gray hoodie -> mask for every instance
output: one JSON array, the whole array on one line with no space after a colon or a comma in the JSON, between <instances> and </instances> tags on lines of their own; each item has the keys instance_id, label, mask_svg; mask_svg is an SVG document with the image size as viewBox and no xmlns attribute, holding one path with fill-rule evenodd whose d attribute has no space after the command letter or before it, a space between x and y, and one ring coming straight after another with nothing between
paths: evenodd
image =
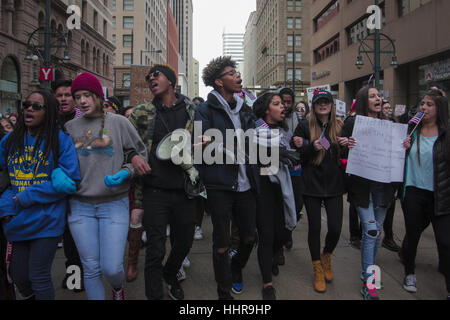
<instances>
[{"instance_id":1,"label":"gray hoodie","mask_svg":"<svg viewBox=\"0 0 450 320\"><path fill-rule=\"evenodd\" d=\"M102 117L92 118L82 117L69 121L65 126L67 132L71 137L75 145L79 161L81 177L81 182L75 195L74 198L80 201L97 204L118 200L128 195L129 185L130 178L118 186L110 188L105 185L104 178L107 175L113 175L123 169L129 170L131 177L135 174L131 163L126 163L126 155L132 151L134 151L147 161L147 152L145 146L133 125L124 116L107 113L105 117L104 130L100 136L100 132L102 123Z\"/></svg>"}]
</instances>

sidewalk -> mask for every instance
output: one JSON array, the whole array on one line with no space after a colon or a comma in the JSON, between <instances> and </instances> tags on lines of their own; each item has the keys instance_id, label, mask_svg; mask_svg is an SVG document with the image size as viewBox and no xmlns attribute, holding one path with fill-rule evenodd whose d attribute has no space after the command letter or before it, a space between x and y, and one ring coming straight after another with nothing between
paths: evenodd
<instances>
[{"instance_id":1,"label":"sidewalk","mask_svg":"<svg viewBox=\"0 0 450 320\"><path fill-rule=\"evenodd\" d=\"M316 293L313 289L313 271L307 241L307 219L305 214L293 234L294 245L291 251L285 251L286 264L280 267L280 275L274 278L274 286L277 291L277 299L282 300L361 300L360 259L360 251L349 246L348 211L348 204L344 201L344 218L341 238L332 261L335 277L333 283L327 285L327 292L323 294ZM397 254L381 247L378 254L377 263L381 269L381 277L385 288L378 292L382 300L443 300L447 296L444 277L437 271L438 265L438 259L433 230L431 225L422 236L417 255L416 270L418 291L415 295L407 292L403 289L403 267L400 262ZM203 223L204 240L195 241L189 255L191 266L187 271L187 279L182 283L185 293L186 300L216 300L217 296L211 257L212 226L210 216L205 216ZM261 293L262 285L255 248L243 273L244 281L244 292L238 296L234 296L236 300L261 300ZM63 249L57 251L52 271L57 300L86 300L85 292L77 294L61 288L61 284L65 271ZM136 281L125 285L126 298L130 300L145 300L144 269L145 250L141 250L139 260L139 273ZM394 232L399 245L404 235L403 213L398 202L394 220ZM322 247L326 230L325 212L322 216ZM111 299L111 288L105 283L107 299Z\"/></svg>"}]
</instances>

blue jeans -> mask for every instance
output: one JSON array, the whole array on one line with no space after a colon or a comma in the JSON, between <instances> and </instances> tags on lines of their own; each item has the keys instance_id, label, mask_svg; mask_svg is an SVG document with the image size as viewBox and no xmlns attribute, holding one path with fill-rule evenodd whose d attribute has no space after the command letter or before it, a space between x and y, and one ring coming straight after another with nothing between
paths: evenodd
<instances>
[{"instance_id":1,"label":"blue jeans","mask_svg":"<svg viewBox=\"0 0 450 320\"><path fill-rule=\"evenodd\" d=\"M23 297L28 297L34 294L37 300L55 300L55 292L51 276L51 269L55 254L57 249L57 245L62 237L55 237L49 238L35 239L27 241L14 242L13 246L11 266L11 275L13 280L19 291Z\"/></svg>"},{"instance_id":2,"label":"blue jeans","mask_svg":"<svg viewBox=\"0 0 450 320\"><path fill-rule=\"evenodd\" d=\"M369 266L375 265L376 256L381 240L382 228L386 214L388 208L374 207L372 196L371 196L369 208L356 207L361 221L362 227L362 242L361 249L362 271L365 281L371 275L366 273Z\"/></svg>"},{"instance_id":3,"label":"blue jeans","mask_svg":"<svg viewBox=\"0 0 450 320\"><path fill-rule=\"evenodd\" d=\"M119 200L98 204L97 205L75 200L70 200L71 212L68 217L68 221L72 235L78 250L83 267L84 283L87 294L89 300L105 300L105 292L102 280L102 273L112 287L116 289L122 288L125 280L123 261L129 224L129 205L128 196Z\"/></svg>"}]
</instances>

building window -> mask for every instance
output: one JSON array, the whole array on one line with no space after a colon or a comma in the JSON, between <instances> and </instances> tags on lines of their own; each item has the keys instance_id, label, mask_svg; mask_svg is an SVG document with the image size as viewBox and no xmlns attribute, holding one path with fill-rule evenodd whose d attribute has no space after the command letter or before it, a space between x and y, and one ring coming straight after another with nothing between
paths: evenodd
<instances>
[{"instance_id":1,"label":"building window","mask_svg":"<svg viewBox=\"0 0 450 320\"><path fill-rule=\"evenodd\" d=\"M295 28L297 29L301 29L302 27L302 22L301 18L296 18L295 21Z\"/></svg>"},{"instance_id":2,"label":"building window","mask_svg":"<svg viewBox=\"0 0 450 320\"><path fill-rule=\"evenodd\" d=\"M112 36L112 43L115 47L116 45L116 36L114 33Z\"/></svg>"},{"instance_id":3,"label":"building window","mask_svg":"<svg viewBox=\"0 0 450 320\"><path fill-rule=\"evenodd\" d=\"M334 0L330 2L330 3L320 14L313 19L314 27L314 31L316 32L317 31L327 23L335 16L336 16L339 11L339 2L338 0Z\"/></svg>"},{"instance_id":4,"label":"building window","mask_svg":"<svg viewBox=\"0 0 450 320\"><path fill-rule=\"evenodd\" d=\"M131 35L123 35L123 47L131 47L133 43L133 36Z\"/></svg>"},{"instance_id":5,"label":"building window","mask_svg":"<svg viewBox=\"0 0 450 320\"><path fill-rule=\"evenodd\" d=\"M126 29L133 29L134 27L134 17L130 16L132 17L124 16L123 19L123 28Z\"/></svg>"},{"instance_id":6,"label":"building window","mask_svg":"<svg viewBox=\"0 0 450 320\"><path fill-rule=\"evenodd\" d=\"M131 74L127 73L125 73L123 74L122 83L122 87L125 88L130 88L131 86Z\"/></svg>"},{"instance_id":7,"label":"building window","mask_svg":"<svg viewBox=\"0 0 450 320\"><path fill-rule=\"evenodd\" d=\"M116 10L116 0L112 0L112 10Z\"/></svg>"},{"instance_id":8,"label":"building window","mask_svg":"<svg viewBox=\"0 0 450 320\"><path fill-rule=\"evenodd\" d=\"M294 27L294 19L292 18L287 18L287 29L293 29Z\"/></svg>"},{"instance_id":9,"label":"building window","mask_svg":"<svg viewBox=\"0 0 450 320\"><path fill-rule=\"evenodd\" d=\"M20 96L19 91L20 87L19 71L17 66L14 60L10 57L6 57L3 61L0 71L0 111L2 114L7 113L18 112L18 105L20 101Z\"/></svg>"},{"instance_id":10,"label":"building window","mask_svg":"<svg viewBox=\"0 0 450 320\"><path fill-rule=\"evenodd\" d=\"M301 4L301 0L288 0L287 3L287 11L290 12L296 11L297 12L301 12L301 8L302 8Z\"/></svg>"},{"instance_id":11,"label":"building window","mask_svg":"<svg viewBox=\"0 0 450 320\"><path fill-rule=\"evenodd\" d=\"M314 60L315 64L319 63L324 60L338 52L339 52L340 48L339 41L340 41L339 34L334 37L325 43L320 47L318 49L314 50Z\"/></svg>"},{"instance_id":12,"label":"building window","mask_svg":"<svg viewBox=\"0 0 450 320\"><path fill-rule=\"evenodd\" d=\"M368 15L365 15L365 16L353 24L346 28L347 40L347 42L349 46L363 39L369 35L371 31L367 28L367 25ZM386 23L386 19L384 3L379 7L381 7L382 15L382 25L384 26Z\"/></svg>"},{"instance_id":13,"label":"building window","mask_svg":"<svg viewBox=\"0 0 450 320\"><path fill-rule=\"evenodd\" d=\"M134 0L124 0L123 3L123 10L129 11L133 11L134 9Z\"/></svg>"},{"instance_id":14,"label":"building window","mask_svg":"<svg viewBox=\"0 0 450 320\"><path fill-rule=\"evenodd\" d=\"M114 15L112 18L112 26L114 30L116 27L116 18Z\"/></svg>"},{"instance_id":15,"label":"building window","mask_svg":"<svg viewBox=\"0 0 450 320\"><path fill-rule=\"evenodd\" d=\"M399 15L400 17L406 15L424 5L432 1L430 0L398 0L398 9Z\"/></svg>"},{"instance_id":16,"label":"building window","mask_svg":"<svg viewBox=\"0 0 450 320\"><path fill-rule=\"evenodd\" d=\"M124 53L123 56L123 63L121 64L126 65L131 65L132 63L132 54L130 53Z\"/></svg>"}]
</instances>

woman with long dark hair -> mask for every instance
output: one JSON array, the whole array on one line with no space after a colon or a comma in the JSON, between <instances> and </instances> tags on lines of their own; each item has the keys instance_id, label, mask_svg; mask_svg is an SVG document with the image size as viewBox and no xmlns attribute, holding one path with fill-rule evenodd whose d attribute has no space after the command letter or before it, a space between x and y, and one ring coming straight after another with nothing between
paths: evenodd
<instances>
[{"instance_id":1,"label":"woman with long dark hair","mask_svg":"<svg viewBox=\"0 0 450 320\"><path fill-rule=\"evenodd\" d=\"M326 291L326 282L331 282L334 278L331 263L331 256L338 243L341 234L343 214L343 196L345 192L344 177L340 164L341 147L347 146L348 138L341 138L343 122L337 118L335 107L331 93L324 91L317 91L313 97L311 110L307 119L299 124L293 136L302 138L300 148L302 166L303 197L308 217L308 242L314 270L314 289L318 292L322 293ZM323 253L321 253L320 235L321 231L321 206L323 202L325 206L327 215L328 230Z\"/></svg>"},{"instance_id":2,"label":"woman with long dark hair","mask_svg":"<svg viewBox=\"0 0 450 320\"><path fill-rule=\"evenodd\" d=\"M255 101L253 108L255 115L259 118L256 122L258 137L258 146L270 147L269 141L277 136L280 140L280 161L277 175L260 175L260 193L257 198L257 228L259 237L258 248L258 260L263 280L262 296L264 300L275 300L276 296L272 281L272 274L274 270L278 270L278 262L279 253L288 236L288 230L292 232L296 224L296 216L294 194L289 170L295 165L295 160L286 158L289 152L293 152L295 158L295 150L289 146L293 135L283 123L285 116L285 108L280 95L276 93L266 93ZM278 271L273 274L278 276Z\"/></svg>"},{"instance_id":3,"label":"woman with long dark hair","mask_svg":"<svg viewBox=\"0 0 450 320\"><path fill-rule=\"evenodd\" d=\"M51 268L55 253L66 223L66 203L65 198L68 192L57 192L54 188L52 182L52 172L58 168L75 182L80 181L80 174L75 149L70 137L63 132L58 121L58 103L51 93L42 90L31 93L23 103L21 112L14 131L2 139L0 146L0 167L8 169L11 185L3 194L0 199L0 217L3 221L3 228L7 240L13 242L11 268L10 272L13 280L22 296L42 300L51 300L55 298L54 288L51 279ZM70 189L76 188L74 183Z\"/></svg>"},{"instance_id":4,"label":"woman with long dark hair","mask_svg":"<svg viewBox=\"0 0 450 320\"><path fill-rule=\"evenodd\" d=\"M440 268L445 277L448 295L446 299L450 299L450 238L449 234L450 226L450 145L448 103L448 99L436 90L431 90L425 94L420 104L420 111L424 113L423 119L418 126L417 130L412 134L412 139L407 139L405 146L408 150L405 173L404 211L406 234L401 251L401 255L405 270L404 289L410 292L416 292L415 261L418 243L422 233L431 222L438 246Z\"/></svg>"},{"instance_id":5,"label":"woman with long dark hair","mask_svg":"<svg viewBox=\"0 0 450 320\"><path fill-rule=\"evenodd\" d=\"M380 300L376 290L381 288L373 288L372 285L367 286L367 281L372 274L369 268L374 266L377 252L381 241L381 231L385 218L387 209L394 198L395 186L391 183L382 183L370 180L354 175L349 175L347 184L349 201L355 206L361 221L362 227L362 238L361 251L362 271L361 278L363 281L363 286L361 292L365 300ZM355 105L356 116L363 116L377 119L386 120L382 111L382 98L378 89L374 87L366 86L357 93ZM356 140L351 136L352 134L356 117L345 123L343 130L343 137L350 137L348 146L350 149L356 146Z\"/></svg>"}]
</instances>

